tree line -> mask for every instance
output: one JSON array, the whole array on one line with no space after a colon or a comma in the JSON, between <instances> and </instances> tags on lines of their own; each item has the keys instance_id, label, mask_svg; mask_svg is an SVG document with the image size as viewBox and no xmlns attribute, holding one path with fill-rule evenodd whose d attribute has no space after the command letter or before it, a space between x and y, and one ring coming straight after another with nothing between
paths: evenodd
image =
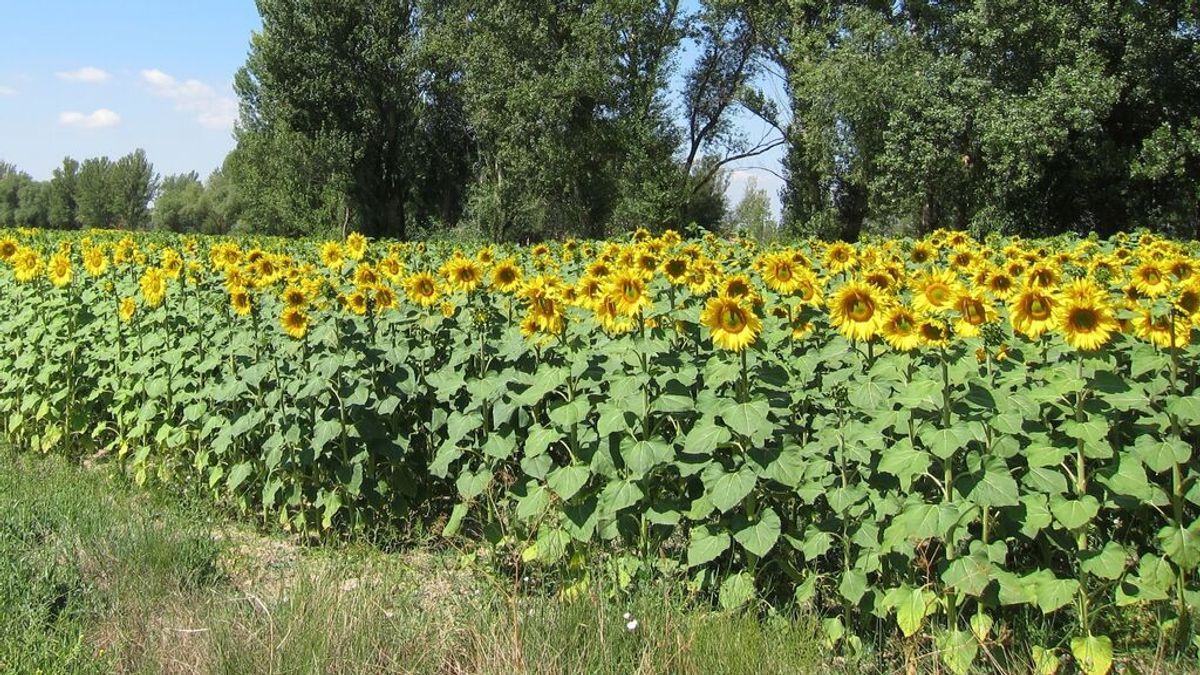
<instances>
[{"instance_id":1,"label":"tree line","mask_svg":"<svg viewBox=\"0 0 1200 675\"><path fill-rule=\"evenodd\" d=\"M263 23L234 82L242 106L234 148L220 171L203 184L194 175L164 180L154 208L195 229L241 229L288 235L355 229L378 237L465 231L498 240L604 236L636 228L738 227L768 236L787 233L853 240L864 234L921 234L938 227L1031 235L1147 227L1177 235L1200 236L1200 2L1169 0L867 0L492 0L257 0ZM730 165L783 151L782 225L763 220L762 195L731 211L723 195ZM138 196L116 177L135 168L111 169L111 211L89 202L87 218L129 224L142 214L112 205ZM13 203L44 201L47 222L61 222L64 198L50 186L17 185Z\"/></svg>"}]
</instances>

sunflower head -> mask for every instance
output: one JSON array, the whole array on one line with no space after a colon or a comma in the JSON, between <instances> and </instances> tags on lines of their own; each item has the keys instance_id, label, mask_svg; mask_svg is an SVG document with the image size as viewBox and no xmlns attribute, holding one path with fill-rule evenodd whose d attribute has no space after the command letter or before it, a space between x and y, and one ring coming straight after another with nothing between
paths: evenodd
<instances>
[{"instance_id":1,"label":"sunflower head","mask_svg":"<svg viewBox=\"0 0 1200 675\"><path fill-rule=\"evenodd\" d=\"M701 314L701 323L708 328L715 345L722 349L733 351L740 351L754 343L762 328L761 320L749 305L744 304L740 299L725 296L710 298Z\"/></svg>"},{"instance_id":2,"label":"sunflower head","mask_svg":"<svg viewBox=\"0 0 1200 675\"><path fill-rule=\"evenodd\" d=\"M491 278L492 286L501 292L505 293L509 293L515 290L519 287L522 276L521 268L517 265L515 259L509 258L495 265L493 269Z\"/></svg>"},{"instance_id":3,"label":"sunflower head","mask_svg":"<svg viewBox=\"0 0 1200 675\"><path fill-rule=\"evenodd\" d=\"M125 297L121 299L118 308L118 316L120 321L126 323L130 321L134 315L137 307L136 300L132 297Z\"/></svg>"},{"instance_id":4,"label":"sunflower head","mask_svg":"<svg viewBox=\"0 0 1200 675\"><path fill-rule=\"evenodd\" d=\"M249 293L245 287L239 286L234 286L229 289L230 301L230 306L235 313L241 316L249 314L252 308L252 303Z\"/></svg>"},{"instance_id":5,"label":"sunflower head","mask_svg":"<svg viewBox=\"0 0 1200 675\"><path fill-rule=\"evenodd\" d=\"M852 280L843 285L830 299L830 315L832 323L850 340L868 340L877 334L883 321L886 308L885 298L878 290L869 285L857 280Z\"/></svg>"},{"instance_id":6,"label":"sunflower head","mask_svg":"<svg viewBox=\"0 0 1200 675\"><path fill-rule=\"evenodd\" d=\"M1117 328L1117 324L1106 304L1094 297L1069 297L1060 314L1060 328L1068 344L1079 350L1093 351L1100 348L1109 341Z\"/></svg>"},{"instance_id":7,"label":"sunflower head","mask_svg":"<svg viewBox=\"0 0 1200 675\"><path fill-rule=\"evenodd\" d=\"M409 276L405 282L406 295L412 303L422 307L429 307L438 302L440 294L435 277L430 272L418 272Z\"/></svg>"},{"instance_id":8,"label":"sunflower head","mask_svg":"<svg viewBox=\"0 0 1200 675\"><path fill-rule=\"evenodd\" d=\"M284 308L280 318L280 324L286 334L295 339L301 339L306 335L310 321L309 317L305 311L298 307L289 306Z\"/></svg>"}]
</instances>

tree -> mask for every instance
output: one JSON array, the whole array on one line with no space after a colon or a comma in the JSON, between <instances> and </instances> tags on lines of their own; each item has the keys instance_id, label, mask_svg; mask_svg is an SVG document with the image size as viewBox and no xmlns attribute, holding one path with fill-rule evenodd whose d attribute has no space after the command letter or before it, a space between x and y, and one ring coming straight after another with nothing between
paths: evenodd
<instances>
[{"instance_id":1,"label":"tree","mask_svg":"<svg viewBox=\"0 0 1200 675\"><path fill-rule=\"evenodd\" d=\"M70 157L65 157L60 167L54 170L49 185L49 189L47 197L48 221L50 227L59 228L74 228L78 226L77 211L77 189L79 163Z\"/></svg>"},{"instance_id":2,"label":"tree","mask_svg":"<svg viewBox=\"0 0 1200 675\"><path fill-rule=\"evenodd\" d=\"M1033 234L1092 230L1103 234L1138 225L1165 226L1189 233L1196 230L1200 156L1190 138L1200 111L1200 12L1194 4L1156 0L1115 3L1090 0L1071 2L1002 0L997 2L925 3L777 3L769 26L774 57L787 84L791 109L785 202L789 222L807 232L853 239L863 230L922 233L940 227Z\"/></svg>"},{"instance_id":3,"label":"tree","mask_svg":"<svg viewBox=\"0 0 1200 675\"><path fill-rule=\"evenodd\" d=\"M81 226L87 228L115 228L118 217L115 206L111 181L113 163L106 157L85 159L80 166L76 180L77 217Z\"/></svg>"},{"instance_id":4,"label":"tree","mask_svg":"<svg viewBox=\"0 0 1200 675\"><path fill-rule=\"evenodd\" d=\"M761 242L771 242L779 233L779 226L772 212L770 196L766 191L758 187L756 178L752 176L747 181L743 196L730 215L728 222L729 229L743 236Z\"/></svg>"},{"instance_id":5,"label":"tree","mask_svg":"<svg viewBox=\"0 0 1200 675\"><path fill-rule=\"evenodd\" d=\"M414 207L423 191L422 178L422 118L424 107L418 29L419 10L413 0L345 0L337 3L318 0L257 0L264 28L253 37L247 63L239 72L234 84L242 101L242 127L252 134L267 133L267 143L279 143L295 149L299 144L293 134L315 147L331 146L344 149L344 176L328 185L343 185L356 214L359 228L366 234L403 237ZM272 171L258 171L259 178L278 175ZM258 157L257 146L242 158ZM252 138L247 144L262 143L262 138Z\"/></svg>"},{"instance_id":6,"label":"tree","mask_svg":"<svg viewBox=\"0 0 1200 675\"><path fill-rule=\"evenodd\" d=\"M20 186L17 197L18 205L15 214L15 223L19 227L45 229L49 227L49 183L30 180Z\"/></svg>"},{"instance_id":7,"label":"tree","mask_svg":"<svg viewBox=\"0 0 1200 675\"><path fill-rule=\"evenodd\" d=\"M208 204L205 198L205 188L194 171L190 173L164 177L154 204L152 221L155 228L179 232L202 232L209 218Z\"/></svg>"},{"instance_id":8,"label":"tree","mask_svg":"<svg viewBox=\"0 0 1200 675\"><path fill-rule=\"evenodd\" d=\"M111 174L108 179L114 202L113 207L119 227L130 229L143 228L150 224L150 202L154 200L159 184L159 176L154 173L153 166L148 160L143 149L138 149L133 152L117 160L111 167Z\"/></svg>"},{"instance_id":9,"label":"tree","mask_svg":"<svg viewBox=\"0 0 1200 675\"><path fill-rule=\"evenodd\" d=\"M12 228L18 226L18 213L20 209L20 194L32 180L28 174L18 171L15 166L0 163L0 228Z\"/></svg>"}]
</instances>

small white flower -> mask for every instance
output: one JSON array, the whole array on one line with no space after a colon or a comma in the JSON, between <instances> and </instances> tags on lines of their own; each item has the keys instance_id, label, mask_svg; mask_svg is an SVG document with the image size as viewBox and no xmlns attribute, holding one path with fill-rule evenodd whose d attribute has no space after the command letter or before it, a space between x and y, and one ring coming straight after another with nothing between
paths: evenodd
<instances>
[{"instance_id":1,"label":"small white flower","mask_svg":"<svg viewBox=\"0 0 1200 675\"><path fill-rule=\"evenodd\" d=\"M639 623L637 619L631 619L626 625L627 629L632 632L637 629Z\"/></svg>"},{"instance_id":2,"label":"small white flower","mask_svg":"<svg viewBox=\"0 0 1200 675\"><path fill-rule=\"evenodd\" d=\"M632 616L630 612L624 612L623 617L626 621L631 620Z\"/></svg>"}]
</instances>

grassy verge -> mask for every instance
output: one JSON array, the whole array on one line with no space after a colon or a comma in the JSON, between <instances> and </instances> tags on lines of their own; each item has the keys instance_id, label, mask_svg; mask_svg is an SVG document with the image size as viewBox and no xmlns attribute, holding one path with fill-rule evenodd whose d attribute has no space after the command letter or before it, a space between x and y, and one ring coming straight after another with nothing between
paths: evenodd
<instances>
[{"instance_id":1,"label":"grassy verge","mask_svg":"<svg viewBox=\"0 0 1200 675\"><path fill-rule=\"evenodd\" d=\"M616 600L599 591L568 602L531 593L514 593L486 573L460 568L455 555L424 552L385 554L368 547L302 548L282 539L264 537L214 517L203 507L129 487L102 470L83 470L61 460L0 453L0 628L0 672L356 673L361 672L467 673L793 673L827 669L812 622L801 619L769 619L719 614L691 606L673 589L663 586Z\"/></svg>"}]
</instances>

